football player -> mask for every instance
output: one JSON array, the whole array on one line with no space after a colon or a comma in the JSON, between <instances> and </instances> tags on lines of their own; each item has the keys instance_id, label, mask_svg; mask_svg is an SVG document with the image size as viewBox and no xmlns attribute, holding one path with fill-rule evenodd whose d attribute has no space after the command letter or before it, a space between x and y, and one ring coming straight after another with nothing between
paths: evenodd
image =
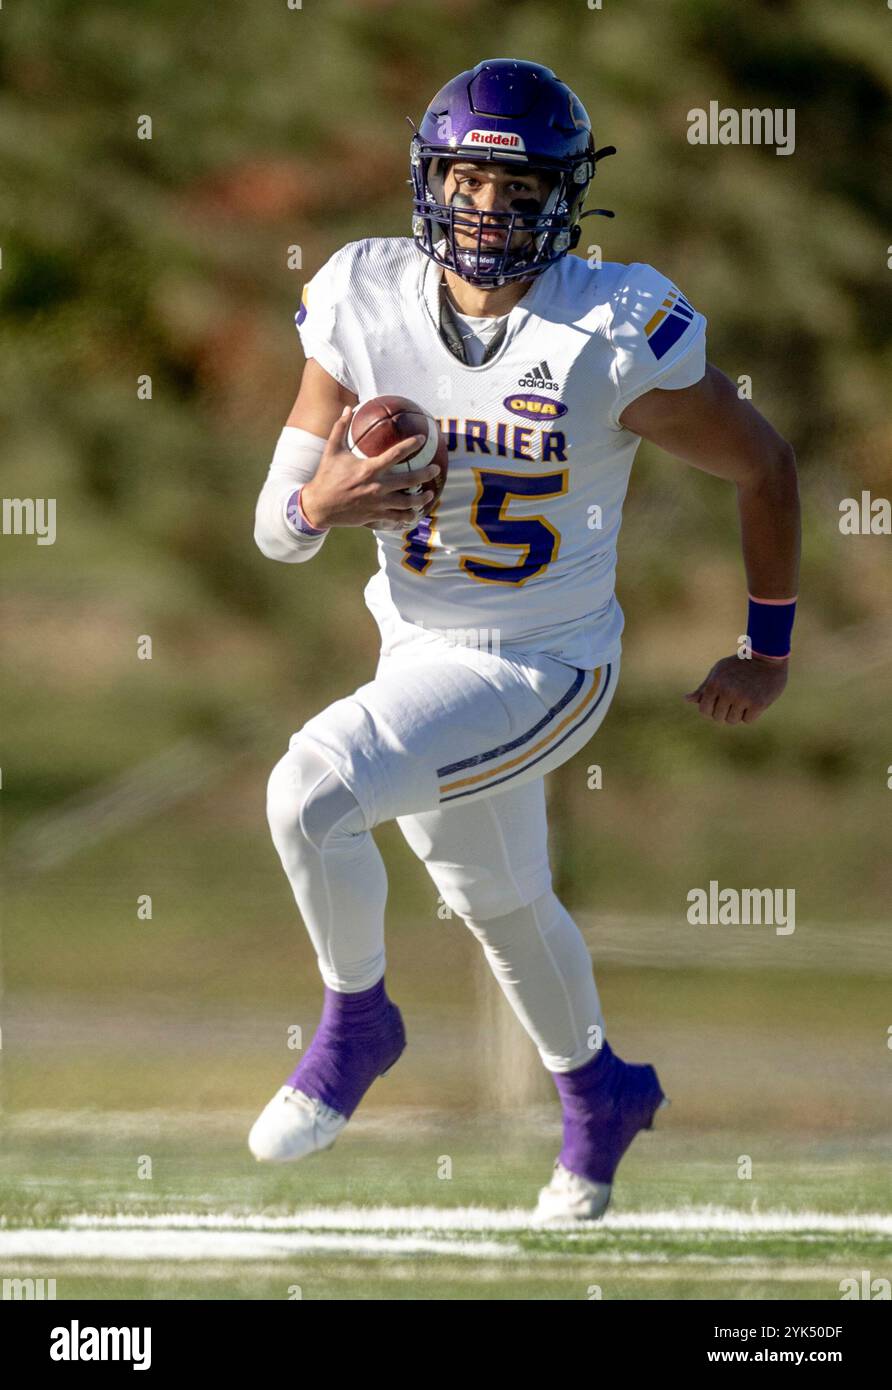
<instances>
[{"instance_id":1,"label":"football player","mask_svg":"<svg viewBox=\"0 0 892 1390\"><path fill-rule=\"evenodd\" d=\"M563 1145L537 1209L540 1219L596 1218L606 1209L617 1165L638 1131L649 1128L665 1097L653 1066L626 1063L610 1048L588 951L574 921L551 887L543 778L589 743L608 711L619 678L623 616L614 591L616 544L632 461L642 437L736 486L749 598L745 651L720 658L687 699L707 720L751 725L785 688L798 574L798 482L791 448L705 357L705 319L666 276L645 263L592 265L575 255L583 206L599 158L586 110L554 72L538 64L498 58L461 73L436 94L412 139L413 236L364 239L341 248L310 280L297 319L307 367L257 505L255 539L265 556L291 564L310 561L339 527L368 526L376 533L378 565L363 594L381 632L381 652L374 678L304 723L270 776L267 811L272 835L318 959L325 991L322 1018L309 1049L253 1125L249 1146L259 1160L286 1161L332 1145L373 1082L397 1063L406 1042L401 1012L385 991L384 923L388 876L371 832L393 818L451 909L467 923L556 1086L563 1113ZM448 476L437 498L435 462L412 474L423 490L410 493L398 464L419 447L420 436L362 461L346 445L356 403L383 394L406 396L437 415L448 445Z\"/></svg>"}]
</instances>

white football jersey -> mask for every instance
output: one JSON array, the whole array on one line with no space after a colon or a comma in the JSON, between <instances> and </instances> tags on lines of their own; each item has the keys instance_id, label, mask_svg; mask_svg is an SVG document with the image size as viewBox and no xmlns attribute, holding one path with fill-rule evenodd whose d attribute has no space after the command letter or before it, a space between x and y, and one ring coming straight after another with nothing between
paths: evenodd
<instances>
[{"instance_id":1,"label":"white football jersey","mask_svg":"<svg viewBox=\"0 0 892 1390\"><path fill-rule=\"evenodd\" d=\"M696 383L705 373L705 322L667 278L648 265L608 263L598 268L568 254L537 278L510 313L502 343L483 365L467 366L451 352L440 332L440 270L407 238L374 238L349 244L332 256L307 285L297 320L304 352L362 401L384 393L409 397L437 418L448 443L449 467L445 488L433 514L404 532L376 531L379 569L366 586L365 597L387 649L429 630L446 634L478 633L490 649L540 652L588 670L610 660L619 650L624 616L615 595L616 546L630 471L640 438L619 425L619 415L632 400L655 386L673 390Z\"/></svg>"}]
</instances>

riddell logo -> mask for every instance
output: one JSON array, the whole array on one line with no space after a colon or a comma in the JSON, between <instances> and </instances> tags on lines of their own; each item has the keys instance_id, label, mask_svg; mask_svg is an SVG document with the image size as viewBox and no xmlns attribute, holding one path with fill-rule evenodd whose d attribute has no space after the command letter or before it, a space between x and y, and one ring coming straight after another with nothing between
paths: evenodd
<instances>
[{"instance_id":1,"label":"riddell logo","mask_svg":"<svg viewBox=\"0 0 892 1390\"><path fill-rule=\"evenodd\" d=\"M500 132L481 130L471 130L465 138L463 144L479 145L524 151L526 147L523 139L518 134L506 132Z\"/></svg>"},{"instance_id":2,"label":"riddell logo","mask_svg":"<svg viewBox=\"0 0 892 1390\"><path fill-rule=\"evenodd\" d=\"M552 379L552 374L547 362L543 361L530 370L529 374L518 380L518 386L526 388L534 387L540 389L556 391L560 389L558 383Z\"/></svg>"}]
</instances>

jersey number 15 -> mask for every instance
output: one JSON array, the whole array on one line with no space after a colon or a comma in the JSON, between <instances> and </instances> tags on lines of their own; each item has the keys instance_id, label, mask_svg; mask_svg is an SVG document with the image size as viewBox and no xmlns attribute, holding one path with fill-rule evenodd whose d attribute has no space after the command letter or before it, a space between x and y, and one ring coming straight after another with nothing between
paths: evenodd
<instances>
[{"instance_id":1,"label":"jersey number 15","mask_svg":"<svg viewBox=\"0 0 892 1390\"><path fill-rule=\"evenodd\" d=\"M561 534L541 515L512 518L504 515L512 498L552 498L567 493L568 470L538 475L507 473L475 468L476 493L471 510L471 524L488 545L524 550L524 554L513 562L483 561L464 555L459 557L459 565L464 572L479 582L520 585L540 573L558 556ZM403 564L420 575L426 571L432 557L433 517L425 517L406 537Z\"/></svg>"}]
</instances>

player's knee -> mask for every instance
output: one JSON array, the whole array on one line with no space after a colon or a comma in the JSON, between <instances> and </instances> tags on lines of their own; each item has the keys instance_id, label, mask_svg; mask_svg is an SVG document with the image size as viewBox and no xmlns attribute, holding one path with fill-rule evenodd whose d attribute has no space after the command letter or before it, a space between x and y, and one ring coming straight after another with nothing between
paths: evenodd
<instances>
[{"instance_id":1,"label":"player's knee","mask_svg":"<svg viewBox=\"0 0 892 1390\"><path fill-rule=\"evenodd\" d=\"M289 751L280 759L271 772L267 785L266 809L268 822L273 839L278 847L285 843L297 830L299 822L300 802L295 768Z\"/></svg>"},{"instance_id":2,"label":"player's knee","mask_svg":"<svg viewBox=\"0 0 892 1390\"><path fill-rule=\"evenodd\" d=\"M267 815L274 842L283 856L298 853L308 845L319 851L336 834L351 836L362 833L367 827L358 802L320 752L311 744L298 738L293 740L288 751L272 770L267 787Z\"/></svg>"},{"instance_id":3,"label":"player's knee","mask_svg":"<svg viewBox=\"0 0 892 1390\"><path fill-rule=\"evenodd\" d=\"M464 921L471 931L479 936L491 929L495 929L495 925L528 905L531 897L512 884L487 879L466 882L459 888L451 887L447 893L443 893L444 900Z\"/></svg>"},{"instance_id":4,"label":"player's knee","mask_svg":"<svg viewBox=\"0 0 892 1390\"><path fill-rule=\"evenodd\" d=\"M519 888L512 888L501 893L498 898L491 897L476 903L474 912L464 916L465 924L483 945L492 947L509 946L533 927L540 936L547 933L549 912L547 908L554 896L552 889L523 891Z\"/></svg>"}]
</instances>

